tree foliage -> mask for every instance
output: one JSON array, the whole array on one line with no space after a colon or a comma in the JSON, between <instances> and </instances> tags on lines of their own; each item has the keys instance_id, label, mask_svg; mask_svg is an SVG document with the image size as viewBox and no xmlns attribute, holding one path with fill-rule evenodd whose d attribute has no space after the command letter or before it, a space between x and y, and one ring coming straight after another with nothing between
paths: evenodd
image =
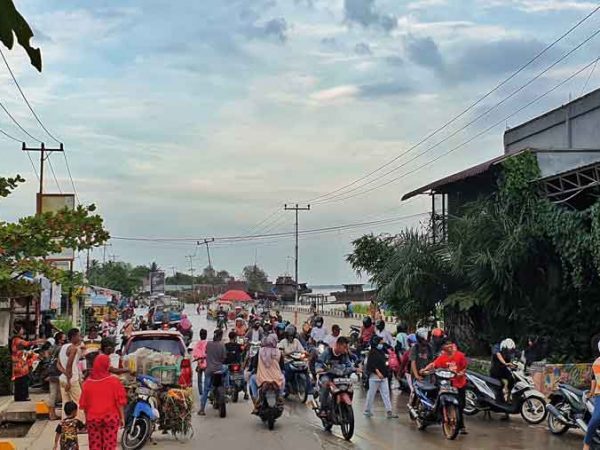
<instances>
[{"instance_id":1,"label":"tree foliage","mask_svg":"<svg viewBox=\"0 0 600 450\"><path fill-rule=\"evenodd\" d=\"M9 49L13 48L16 36L17 43L25 50L29 57L31 63L40 73L42 69L42 64L41 51L37 48L31 46L30 41L33 36L33 31L25 19L17 10L12 0L0 0L0 41Z\"/></svg>"},{"instance_id":2,"label":"tree foliage","mask_svg":"<svg viewBox=\"0 0 600 450\"><path fill-rule=\"evenodd\" d=\"M119 291L126 296L130 296L140 291L143 285L143 282L150 272L150 268L146 266L137 266L135 267L128 263L110 261L104 264L100 264L97 260L93 260L90 265L88 280L90 284Z\"/></svg>"},{"instance_id":3,"label":"tree foliage","mask_svg":"<svg viewBox=\"0 0 600 450\"><path fill-rule=\"evenodd\" d=\"M38 288L20 278L25 273L41 274L54 281L61 282L66 285L80 279L78 276L74 278L56 267L46 259L53 254L58 253L64 248L80 251L101 245L110 237L103 225L103 219L95 213L95 205L84 206L80 205L73 210L64 209L54 213L50 212L33 216L24 217L13 223L0 221L0 296L11 296L22 295ZM0 178L0 199L9 195L24 179L17 175L13 178Z\"/></svg>"},{"instance_id":4,"label":"tree foliage","mask_svg":"<svg viewBox=\"0 0 600 450\"><path fill-rule=\"evenodd\" d=\"M243 268L242 275L243 279L247 282L248 286L248 290L253 291L265 291L268 281L268 276L265 271L256 265L248 265Z\"/></svg>"}]
</instances>

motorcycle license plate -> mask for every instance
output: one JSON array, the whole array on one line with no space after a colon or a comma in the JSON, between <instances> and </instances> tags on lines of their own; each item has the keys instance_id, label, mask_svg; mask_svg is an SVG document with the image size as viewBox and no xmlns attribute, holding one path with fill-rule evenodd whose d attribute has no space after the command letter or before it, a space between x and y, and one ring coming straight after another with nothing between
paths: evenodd
<instances>
[{"instance_id":1,"label":"motorcycle license plate","mask_svg":"<svg viewBox=\"0 0 600 450\"><path fill-rule=\"evenodd\" d=\"M139 387L137 390L138 395L147 396L151 396L153 392L149 389L144 387Z\"/></svg>"},{"instance_id":2,"label":"motorcycle license plate","mask_svg":"<svg viewBox=\"0 0 600 450\"><path fill-rule=\"evenodd\" d=\"M334 384L351 384L352 382L353 381L349 378L336 378L333 380Z\"/></svg>"},{"instance_id":3,"label":"motorcycle license plate","mask_svg":"<svg viewBox=\"0 0 600 450\"><path fill-rule=\"evenodd\" d=\"M451 393L455 394L459 392L458 391L456 388L452 387L446 387L440 389L440 393Z\"/></svg>"}]
</instances>

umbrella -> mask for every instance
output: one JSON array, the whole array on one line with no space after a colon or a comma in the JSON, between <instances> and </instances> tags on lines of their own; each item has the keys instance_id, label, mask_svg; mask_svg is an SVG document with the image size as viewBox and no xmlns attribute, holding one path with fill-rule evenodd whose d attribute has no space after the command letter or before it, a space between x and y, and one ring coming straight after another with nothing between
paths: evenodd
<instances>
[{"instance_id":1,"label":"umbrella","mask_svg":"<svg viewBox=\"0 0 600 450\"><path fill-rule=\"evenodd\" d=\"M221 301L225 300L233 302L248 302L253 301L252 297L244 291L238 290L229 290L222 295L220 299Z\"/></svg>"}]
</instances>

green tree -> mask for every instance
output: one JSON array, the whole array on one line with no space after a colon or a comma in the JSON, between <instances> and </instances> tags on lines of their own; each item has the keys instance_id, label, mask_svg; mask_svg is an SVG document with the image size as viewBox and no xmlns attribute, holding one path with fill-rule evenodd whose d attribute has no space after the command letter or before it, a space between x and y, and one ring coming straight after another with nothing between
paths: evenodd
<instances>
[{"instance_id":1,"label":"green tree","mask_svg":"<svg viewBox=\"0 0 600 450\"><path fill-rule=\"evenodd\" d=\"M42 61L40 49L31 47L30 41L33 36L32 30L28 23L18 11L15 6L12 0L0 0L0 41L9 49L13 48L16 36L17 43L24 48L29 57L31 63L40 73L42 69Z\"/></svg>"},{"instance_id":2,"label":"green tree","mask_svg":"<svg viewBox=\"0 0 600 450\"><path fill-rule=\"evenodd\" d=\"M91 264L88 279L90 284L119 291L126 296L131 296L140 290L143 284L143 280L148 274L149 268L144 266L138 266L135 268L130 264L123 262L116 262L110 261L104 264L101 264L94 260Z\"/></svg>"},{"instance_id":3,"label":"green tree","mask_svg":"<svg viewBox=\"0 0 600 450\"><path fill-rule=\"evenodd\" d=\"M243 279L247 282L249 291L265 291L268 281L268 276L265 271L256 265L248 265L243 268L242 275Z\"/></svg>"},{"instance_id":4,"label":"green tree","mask_svg":"<svg viewBox=\"0 0 600 450\"><path fill-rule=\"evenodd\" d=\"M94 213L95 205L84 206L80 205L73 210L66 209L53 213L47 213L22 218L13 223L0 221L0 296L14 296L37 290L37 286L22 280L21 276L28 272L43 275L54 281L61 282L66 285L82 279L78 277L70 277L68 273L56 268L45 258L66 248L72 249L76 252L99 246L109 238L108 232L104 229L102 218ZM17 175L13 178L0 178L0 199L8 196L24 179Z\"/></svg>"}]
</instances>

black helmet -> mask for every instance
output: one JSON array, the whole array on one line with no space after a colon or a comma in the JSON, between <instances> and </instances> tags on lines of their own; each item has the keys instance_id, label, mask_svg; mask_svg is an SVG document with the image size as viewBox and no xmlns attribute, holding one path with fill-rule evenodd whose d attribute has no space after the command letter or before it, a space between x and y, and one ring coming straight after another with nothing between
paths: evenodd
<instances>
[{"instance_id":1,"label":"black helmet","mask_svg":"<svg viewBox=\"0 0 600 450\"><path fill-rule=\"evenodd\" d=\"M365 316L367 317L364 317L362 322L364 327L367 328L371 327L372 325L372 320L370 316Z\"/></svg>"},{"instance_id":2,"label":"black helmet","mask_svg":"<svg viewBox=\"0 0 600 450\"><path fill-rule=\"evenodd\" d=\"M323 327L322 326L324 322L323 317L319 316L317 316L314 321L315 325L315 326L319 327Z\"/></svg>"},{"instance_id":3,"label":"black helmet","mask_svg":"<svg viewBox=\"0 0 600 450\"><path fill-rule=\"evenodd\" d=\"M402 321L401 321L397 323L396 327L397 333L406 333L408 328L407 327L406 323Z\"/></svg>"},{"instance_id":4,"label":"black helmet","mask_svg":"<svg viewBox=\"0 0 600 450\"><path fill-rule=\"evenodd\" d=\"M295 326L290 324L285 329L285 336L290 339L292 339L295 337L296 333L296 328Z\"/></svg>"},{"instance_id":5,"label":"black helmet","mask_svg":"<svg viewBox=\"0 0 600 450\"><path fill-rule=\"evenodd\" d=\"M376 329L380 331L383 331L385 328L385 322L382 320L378 320L376 323Z\"/></svg>"}]
</instances>

